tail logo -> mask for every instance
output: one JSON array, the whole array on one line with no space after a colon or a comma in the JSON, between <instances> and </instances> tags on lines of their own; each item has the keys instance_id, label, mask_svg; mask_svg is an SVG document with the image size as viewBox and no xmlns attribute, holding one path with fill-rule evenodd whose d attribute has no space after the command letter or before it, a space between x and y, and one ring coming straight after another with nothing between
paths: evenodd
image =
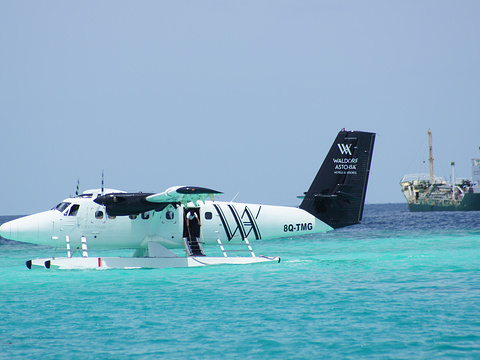
<instances>
[{"instance_id":1,"label":"tail logo","mask_svg":"<svg viewBox=\"0 0 480 360\"><path fill-rule=\"evenodd\" d=\"M351 148L352 144L337 144L340 151L342 155L353 155L351 151Z\"/></svg>"}]
</instances>

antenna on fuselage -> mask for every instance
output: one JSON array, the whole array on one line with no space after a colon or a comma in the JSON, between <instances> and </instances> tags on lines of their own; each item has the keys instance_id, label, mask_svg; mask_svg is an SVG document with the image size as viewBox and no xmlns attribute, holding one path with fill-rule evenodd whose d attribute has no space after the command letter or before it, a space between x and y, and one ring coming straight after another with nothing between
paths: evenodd
<instances>
[{"instance_id":1,"label":"antenna on fuselage","mask_svg":"<svg viewBox=\"0 0 480 360\"><path fill-rule=\"evenodd\" d=\"M232 198L230 202L232 203L236 198L239 194L241 192L237 192L237 194Z\"/></svg>"},{"instance_id":2,"label":"antenna on fuselage","mask_svg":"<svg viewBox=\"0 0 480 360\"><path fill-rule=\"evenodd\" d=\"M102 175L101 190L101 194L103 197L104 193L104 171L102 168Z\"/></svg>"}]
</instances>

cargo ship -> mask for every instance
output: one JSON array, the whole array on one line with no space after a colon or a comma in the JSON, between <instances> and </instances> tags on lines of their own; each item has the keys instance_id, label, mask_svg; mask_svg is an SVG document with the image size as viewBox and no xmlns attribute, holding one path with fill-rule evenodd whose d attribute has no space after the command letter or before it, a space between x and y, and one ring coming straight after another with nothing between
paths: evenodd
<instances>
[{"instance_id":1,"label":"cargo ship","mask_svg":"<svg viewBox=\"0 0 480 360\"><path fill-rule=\"evenodd\" d=\"M434 176L433 165L432 136L430 128L428 131L429 147L429 162L430 174L406 174L400 182L402 192L407 200L409 211L414 212L445 211L480 211L480 158L472 158L472 179L455 179L455 162L451 163L452 174L450 183L442 178Z\"/></svg>"}]
</instances>

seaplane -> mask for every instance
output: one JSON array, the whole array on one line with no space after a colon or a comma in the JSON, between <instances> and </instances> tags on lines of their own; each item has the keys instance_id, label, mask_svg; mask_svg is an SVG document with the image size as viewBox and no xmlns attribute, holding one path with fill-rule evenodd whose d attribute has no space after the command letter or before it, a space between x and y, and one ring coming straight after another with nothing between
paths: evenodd
<instances>
[{"instance_id":1,"label":"seaplane","mask_svg":"<svg viewBox=\"0 0 480 360\"><path fill-rule=\"evenodd\" d=\"M85 191L72 197L64 200L50 210L9 221L0 226L0 236L6 239L66 249L66 256L29 260L25 263L29 269L35 266L64 269L96 269L119 268L125 269L187 267L227 264L249 264L265 262L280 262L280 257L256 256L252 247L252 242L326 232L339 228L360 223L362 219L368 179L371 165L375 137L374 133L341 129L337 136L308 190L300 198L302 203L297 207L291 207L216 201L214 197L222 193L208 188L196 186L175 186L158 193L128 192L104 188L102 179L102 188ZM93 249L134 249L133 257L92 257L87 254ZM243 246L248 256L231 256L230 248L233 244ZM205 249L215 245L219 256L206 256ZM184 249L185 253L181 256L174 253L174 248Z\"/></svg>"}]
</instances>

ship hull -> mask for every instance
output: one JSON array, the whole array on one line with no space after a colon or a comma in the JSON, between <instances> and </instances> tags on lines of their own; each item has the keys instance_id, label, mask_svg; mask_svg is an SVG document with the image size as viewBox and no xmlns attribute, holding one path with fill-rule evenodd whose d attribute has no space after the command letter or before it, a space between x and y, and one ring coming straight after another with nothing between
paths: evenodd
<instances>
[{"instance_id":1,"label":"ship hull","mask_svg":"<svg viewBox=\"0 0 480 360\"><path fill-rule=\"evenodd\" d=\"M408 205L409 211L414 212L446 211L480 211L480 193L466 193L462 201L456 205L450 203L430 202L424 201L420 203L409 203Z\"/></svg>"}]
</instances>

